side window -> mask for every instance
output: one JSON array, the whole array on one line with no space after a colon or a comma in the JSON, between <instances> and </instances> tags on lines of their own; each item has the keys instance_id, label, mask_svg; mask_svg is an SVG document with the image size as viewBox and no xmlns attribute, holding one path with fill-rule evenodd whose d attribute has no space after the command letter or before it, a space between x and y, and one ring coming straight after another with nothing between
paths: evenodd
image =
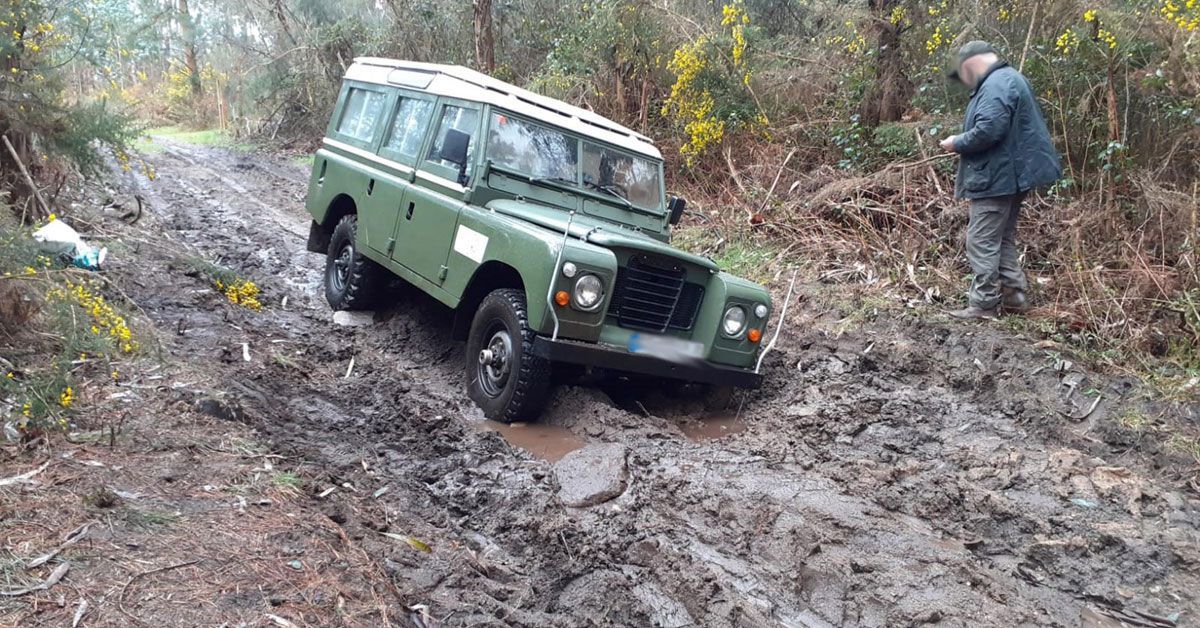
<instances>
[{"instance_id":1,"label":"side window","mask_svg":"<svg viewBox=\"0 0 1200 628\"><path fill-rule=\"evenodd\" d=\"M476 135L478 128L479 110L446 104L442 109L438 122L435 138L427 157L428 161L447 167L454 167L453 163L440 159L441 152L447 132L452 129L458 130L471 136L471 141L468 146L468 173L470 172L477 141Z\"/></svg>"},{"instance_id":2,"label":"side window","mask_svg":"<svg viewBox=\"0 0 1200 628\"><path fill-rule=\"evenodd\" d=\"M371 142L374 137L375 130L384 114L387 96L380 92L359 88L351 88L348 93L343 111L337 127L337 133L344 135L363 142Z\"/></svg>"},{"instance_id":3,"label":"side window","mask_svg":"<svg viewBox=\"0 0 1200 628\"><path fill-rule=\"evenodd\" d=\"M398 109L385 144L383 148L410 161L417 159L434 107L434 102L406 97L401 97Z\"/></svg>"}]
</instances>

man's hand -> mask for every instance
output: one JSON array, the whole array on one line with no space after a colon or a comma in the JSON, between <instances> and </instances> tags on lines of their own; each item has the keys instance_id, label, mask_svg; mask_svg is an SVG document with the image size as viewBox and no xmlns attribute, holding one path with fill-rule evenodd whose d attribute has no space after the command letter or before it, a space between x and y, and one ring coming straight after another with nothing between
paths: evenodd
<instances>
[{"instance_id":1,"label":"man's hand","mask_svg":"<svg viewBox=\"0 0 1200 628\"><path fill-rule=\"evenodd\" d=\"M952 153L956 152L955 146L955 142L956 136L951 136L942 140L939 145L945 152Z\"/></svg>"}]
</instances>

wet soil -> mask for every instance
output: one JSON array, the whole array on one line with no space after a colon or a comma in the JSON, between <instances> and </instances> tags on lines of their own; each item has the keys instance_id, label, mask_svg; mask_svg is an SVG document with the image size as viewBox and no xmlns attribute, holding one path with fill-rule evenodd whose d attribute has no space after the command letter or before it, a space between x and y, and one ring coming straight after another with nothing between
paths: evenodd
<instances>
[{"instance_id":1,"label":"wet soil","mask_svg":"<svg viewBox=\"0 0 1200 628\"><path fill-rule=\"evenodd\" d=\"M587 625L725 626L1076 625L1166 625L1195 623L1200 585L1195 461L1171 452L1154 435L1116 420L1131 409L1153 414L1134 382L1095 375L993 325L960 325L923 313L848 325L820 290L805 290L776 352L767 359L764 389L723 399L668 396L651 388L561 386L538 426L489 426L463 394L463 345L450 340L447 310L401 285L370 327L335 326L319 286L324 257L304 251L308 218L302 207L308 172L279 158L159 142L167 149L148 156L160 176L130 184L147 199L147 213L125 250L114 250L113 271L156 325L167 353L228 409L223 418L249 424L281 454L305 459L319 479L307 497L382 565L399 593L393 609L425 624L564 626ZM624 492L609 501L583 509L563 506L553 462L578 446L620 442L626 449ZM262 286L264 309L256 313L229 305L188 262L190 256L221 264ZM410 536L433 548L428 554L381 533ZM385 617L367 615L347 623L383 623Z\"/></svg>"}]
</instances>

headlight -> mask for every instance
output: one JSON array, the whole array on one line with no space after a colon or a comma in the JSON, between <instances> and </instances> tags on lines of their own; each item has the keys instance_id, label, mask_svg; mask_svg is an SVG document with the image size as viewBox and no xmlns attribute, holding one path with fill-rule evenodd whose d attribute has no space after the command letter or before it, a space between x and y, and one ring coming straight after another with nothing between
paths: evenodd
<instances>
[{"instance_id":1,"label":"headlight","mask_svg":"<svg viewBox=\"0 0 1200 628\"><path fill-rule=\"evenodd\" d=\"M585 274L578 279L575 284L573 297L575 305L582 310L593 310L600 304L603 299L604 293L604 286L602 281L595 275Z\"/></svg>"},{"instance_id":2,"label":"headlight","mask_svg":"<svg viewBox=\"0 0 1200 628\"><path fill-rule=\"evenodd\" d=\"M755 314L758 318L762 319L767 317L769 311L768 307L764 304L758 304L755 309Z\"/></svg>"},{"instance_id":3,"label":"headlight","mask_svg":"<svg viewBox=\"0 0 1200 628\"><path fill-rule=\"evenodd\" d=\"M722 328L725 334L732 337L737 337L746 329L747 313L741 306L736 305L728 308L725 312L722 323Z\"/></svg>"}]
</instances>

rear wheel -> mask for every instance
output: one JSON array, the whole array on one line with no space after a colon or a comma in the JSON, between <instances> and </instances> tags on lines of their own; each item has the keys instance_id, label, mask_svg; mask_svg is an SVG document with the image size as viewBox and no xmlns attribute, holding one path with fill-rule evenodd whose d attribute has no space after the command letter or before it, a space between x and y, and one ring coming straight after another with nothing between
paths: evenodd
<instances>
[{"instance_id":1,"label":"rear wheel","mask_svg":"<svg viewBox=\"0 0 1200 628\"><path fill-rule=\"evenodd\" d=\"M356 245L357 220L355 215L347 215L340 220L333 231L328 251L324 281L326 299L334 310L357 310L370 309L386 286L386 275L384 269L358 251Z\"/></svg>"},{"instance_id":2,"label":"rear wheel","mask_svg":"<svg viewBox=\"0 0 1200 628\"><path fill-rule=\"evenodd\" d=\"M482 300L474 317L468 337L466 353L469 395L489 419L505 422L536 418L544 405L550 385L550 361L534 355L532 350L535 334L529 327L525 295L520 289L502 289L494 291Z\"/></svg>"}]
</instances>

